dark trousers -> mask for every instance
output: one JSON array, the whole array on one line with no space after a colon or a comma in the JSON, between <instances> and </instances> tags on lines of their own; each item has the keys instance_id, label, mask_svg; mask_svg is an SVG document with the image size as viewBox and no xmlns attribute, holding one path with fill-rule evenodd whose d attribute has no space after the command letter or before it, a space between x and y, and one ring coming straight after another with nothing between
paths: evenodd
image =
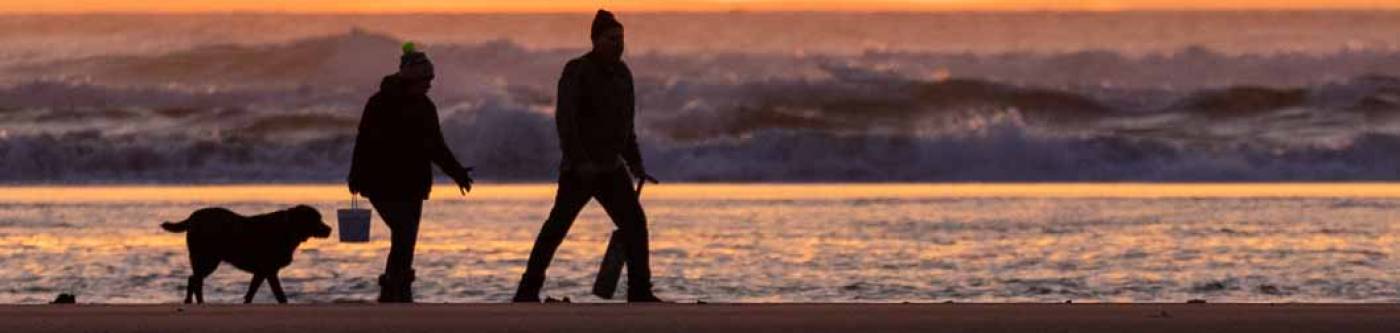
<instances>
[{"instance_id":1,"label":"dark trousers","mask_svg":"<svg viewBox=\"0 0 1400 333\"><path fill-rule=\"evenodd\" d=\"M394 275L411 272L416 242L422 211L423 201L416 199L399 199L391 200L370 198L371 203L390 230L391 236L391 245L385 269L386 274Z\"/></svg>"},{"instance_id":2,"label":"dark trousers","mask_svg":"<svg viewBox=\"0 0 1400 333\"><path fill-rule=\"evenodd\" d=\"M570 172L561 173L555 203L534 244L522 282L522 287L538 290L543 285L546 271L556 252L582 208L592 199L597 199L616 226L626 249L626 268L628 272L629 290L650 291L651 283L647 222L630 177L623 168L616 171L586 177Z\"/></svg>"}]
</instances>

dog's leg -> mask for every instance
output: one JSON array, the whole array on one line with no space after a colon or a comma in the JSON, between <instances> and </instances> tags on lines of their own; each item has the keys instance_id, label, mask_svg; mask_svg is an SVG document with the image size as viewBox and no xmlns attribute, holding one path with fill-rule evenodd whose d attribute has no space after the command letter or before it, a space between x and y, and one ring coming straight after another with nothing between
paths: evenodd
<instances>
[{"instance_id":1,"label":"dog's leg","mask_svg":"<svg viewBox=\"0 0 1400 333\"><path fill-rule=\"evenodd\" d=\"M193 264L192 267L194 271L192 275L189 279L189 283L186 303L189 303L188 294L192 291L195 301L200 304L204 303L202 288L204 279L211 274L218 267L219 261L215 260L212 261L206 260L201 261L197 260L192 260Z\"/></svg>"},{"instance_id":2,"label":"dog's leg","mask_svg":"<svg viewBox=\"0 0 1400 333\"><path fill-rule=\"evenodd\" d=\"M268 278L268 282L273 292L275 297L279 303L284 304L288 303L287 299L281 287L279 278L275 270Z\"/></svg>"},{"instance_id":3,"label":"dog's leg","mask_svg":"<svg viewBox=\"0 0 1400 333\"><path fill-rule=\"evenodd\" d=\"M196 276L190 276L187 281L187 290L184 301L185 304L190 304L194 301L195 290L199 287L201 283Z\"/></svg>"},{"instance_id":4,"label":"dog's leg","mask_svg":"<svg viewBox=\"0 0 1400 333\"><path fill-rule=\"evenodd\" d=\"M195 289L195 295L196 303L201 304L205 303L204 302L202 291L202 280L198 281L197 281Z\"/></svg>"},{"instance_id":5,"label":"dog's leg","mask_svg":"<svg viewBox=\"0 0 1400 333\"><path fill-rule=\"evenodd\" d=\"M247 293L244 298L244 303L247 304L252 303L255 295L261 284L263 284L265 277L263 274L258 273L254 273Z\"/></svg>"}]
</instances>

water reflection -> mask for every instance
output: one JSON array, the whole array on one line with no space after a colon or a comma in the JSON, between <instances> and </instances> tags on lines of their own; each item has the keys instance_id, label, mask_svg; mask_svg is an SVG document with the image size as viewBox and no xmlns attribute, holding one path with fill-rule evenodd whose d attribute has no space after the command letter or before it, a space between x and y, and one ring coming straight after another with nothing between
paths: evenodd
<instances>
[{"instance_id":1,"label":"water reflection","mask_svg":"<svg viewBox=\"0 0 1400 333\"><path fill-rule=\"evenodd\" d=\"M1391 302L1400 299L1400 262L1393 256L1400 247L1392 228L1400 186L1378 184L1240 185L672 185L649 188L645 202L653 224L654 269L660 289L680 300L737 301L1145 301L1178 302L1191 298L1244 302L1267 301ZM225 206L240 212L270 211L305 202L326 212L343 206L344 194L339 186L247 186L239 187L57 187L0 188L0 261L6 269L0 272L0 302L44 302L59 292L77 292L84 302L179 302L188 266L182 237L159 231L158 222L178 219L203 206ZM549 185L487 185L468 199L442 198L427 205L419 248L420 295L427 302L496 302L508 300L552 195ZM385 227L376 224L370 244L348 244L313 239L283 275L292 299L311 302L364 301L372 299L387 244ZM611 226L601 210L590 205L560 252L547 291L584 302ZM217 271L205 285L211 302L238 302L247 276ZM187 193L196 200L169 200Z\"/></svg>"}]
</instances>

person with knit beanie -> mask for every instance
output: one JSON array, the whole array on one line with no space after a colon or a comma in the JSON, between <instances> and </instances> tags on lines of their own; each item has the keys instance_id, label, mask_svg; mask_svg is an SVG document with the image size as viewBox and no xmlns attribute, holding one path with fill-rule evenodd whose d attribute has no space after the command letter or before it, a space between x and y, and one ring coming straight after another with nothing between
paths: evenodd
<instances>
[{"instance_id":1,"label":"person with knit beanie","mask_svg":"<svg viewBox=\"0 0 1400 333\"><path fill-rule=\"evenodd\" d=\"M416 280L412 264L424 199L428 199L433 181L432 165L436 165L456 182L463 195L472 188L471 168L461 166L447 145L440 127L437 109L427 94L434 78L433 63L412 43L405 43L397 73L386 76L381 82L379 91L369 98L359 125L348 181L350 193L367 197L391 231L391 243L384 274L379 277L380 293L378 301L384 303L413 303L412 284Z\"/></svg>"},{"instance_id":2,"label":"person with knit beanie","mask_svg":"<svg viewBox=\"0 0 1400 333\"><path fill-rule=\"evenodd\" d=\"M399 78L415 81L432 81L435 77L434 73L435 69L432 63L428 58L426 54L418 50L416 44L412 42L407 42L402 47L403 53L400 58L399 69L397 73Z\"/></svg>"},{"instance_id":3,"label":"person with knit beanie","mask_svg":"<svg viewBox=\"0 0 1400 333\"><path fill-rule=\"evenodd\" d=\"M627 300L631 302L663 302L652 292L647 223L636 191L632 186L633 178L643 182L658 182L645 170L634 129L635 95L631 71L621 58L624 50L623 26L610 11L599 10L593 21L590 34L593 46L591 52L567 62L559 81L555 117L562 153L562 159L555 203L537 237L513 302L538 303L548 266L579 212L590 200L595 199L603 206L618 228L617 235L622 242L628 279Z\"/></svg>"}]
</instances>

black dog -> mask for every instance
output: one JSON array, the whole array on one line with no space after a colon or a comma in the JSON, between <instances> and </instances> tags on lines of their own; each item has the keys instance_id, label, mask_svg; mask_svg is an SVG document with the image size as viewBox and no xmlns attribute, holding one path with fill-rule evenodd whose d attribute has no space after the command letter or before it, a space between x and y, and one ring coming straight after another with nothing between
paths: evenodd
<instances>
[{"instance_id":1,"label":"black dog","mask_svg":"<svg viewBox=\"0 0 1400 333\"><path fill-rule=\"evenodd\" d=\"M240 269L254 274L252 281L243 303L250 303L263 281L267 281L279 303L287 303L278 276L278 271L291 263L296 248L311 237L328 238L332 229L322 221L321 214L312 207L300 205L289 209L261 215L246 217L223 208L207 208L196 211L187 219L177 223L165 222L160 226L171 233L187 232L187 245L193 272L188 281L185 303L191 303L193 299L203 304L202 290L203 280L217 269L221 261L225 261Z\"/></svg>"}]
</instances>

